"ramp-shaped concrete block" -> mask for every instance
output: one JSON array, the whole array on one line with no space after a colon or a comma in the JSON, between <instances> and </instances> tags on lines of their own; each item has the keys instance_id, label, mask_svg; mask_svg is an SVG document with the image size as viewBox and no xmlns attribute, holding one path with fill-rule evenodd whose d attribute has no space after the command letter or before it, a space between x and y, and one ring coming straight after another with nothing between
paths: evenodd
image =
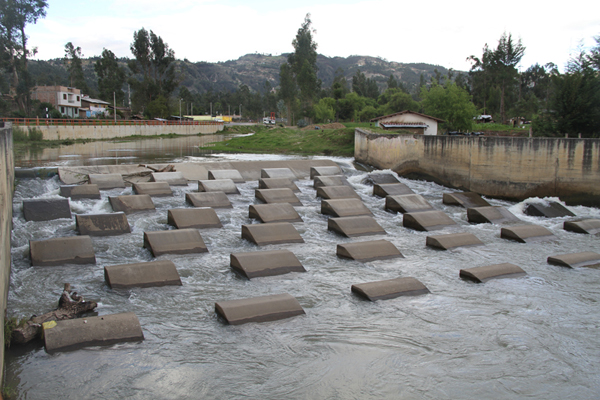
<instances>
[{"instance_id":1,"label":"ramp-shaped concrete block","mask_svg":"<svg viewBox=\"0 0 600 400\"><path fill-rule=\"evenodd\" d=\"M530 241L548 240L557 239L547 228L541 226L535 225L520 225L506 228L501 228L501 238L517 241L523 243L532 242Z\"/></svg>"},{"instance_id":2,"label":"ramp-shaped concrete block","mask_svg":"<svg viewBox=\"0 0 600 400\"><path fill-rule=\"evenodd\" d=\"M247 252L243 253L232 253L230 256L230 265L235 271L249 279L260 277L279 275L286 274L292 272L307 272L295 255L290 250L275 250L273 251Z\"/></svg>"},{"instance_id":3,"label":"ramp-shaped concrete block","mask_svg":"<svg viewBox=\"0 0 600 400\"><path fill-rule=\"evenodd\" d=\"M155 210L154 203L149 195L124 195L120 196L114 197L109 197L109 201L113 210L117 212L121 211L127 214L138 212Z\"/></svg>"},{"instance_id":4,"label":"ramp-shaped concrete block","mask_svg":"<svg viewBox=\"0 0 600 400\"><path fill-rule=\"evenodd\" d=\"M88 180L89 184L96 184L100 190L107 190L115 188L122 188L126 187L126 186L121 174L88 174Z\"/></svg>"},{"instance_id":5,"label":"ramp-shaped concrete block","mask_svg":"<svg viewBox=\"0 0 600 400\"><path fill-rule=\"evenodd\" d=\"M72 218L69 202L69 199L64 199L33 199L23 200L23 213L26 221L45 221L63 218Z\"/></svg>"},{"instance_id":6,"label":"ramp-shaped concrete block","mask_svg":"<svg viewBox=\"0 0 600 400\"><path fill-rule=\"evenodd\" d=\"M60 188L60 195L64 197L69 197L72 199L100 199L101 197L99 190L98 185L94 184L85 184L81 185L62 185Z\"/></svg>"},{"instance_id":7,"label":"ramp-shaped concrete block","mask_svg":"<svg viewBox=\"0 0 600 400\"><path fill-rule=\"evenodd\" d=\"M302 204L298 198L291 189L285 188L279 189L255 189L255 197L261 201L268 204L279 203L288 203L294 206L302 206Z\"/></svg>"},{"instance_id":8,"label":"ramp-shaped concrete block","mask_svg":"<svg viewBox=\"0 0 600 400\"><path fill-rule=\"evenodd\" d=\"M443 193L443 203L448 205L452 205L461 206L465 208L490 207L488 206L492 206L478 194L473 192L460 192L456 193Z\"/></svg>"},{"instance_id":9,"label":"ramp-shaped concrete block","mask_svg":"<svg viewBox=\"0 0 600 400\"><path fill-rule=\"evenodd\" d=\"M400 183L400 181L393 174L389 173L372 173L368 175L366 179L366 183L371 184L381 184Z\"/></svg>"},{"instance_id":10,"label":"ramp-shaped concrete block","mask_svg":"<svg viewBox=\"0 0 600 400\"><path fill-rule=\"evenodd\" d=\"M572 216L576 215L560 203L554 201L550 201L546 204L536 203L527 203L524 210L524 214L531 216L536 216L550 218L563 217Z\"/></svg>"},{"instance_id":11,"label":"ramp-shaped concrete block","mask_svg":"<svg viewBox=\"0 0 600 400\"><path fill-rule=\"evenodd\" d=\"M360 199L330 199L330 200L321 200L321 214L330 215L334 217L345 217L365 215L371 216L372 212L368 209Z\"/></svg>"},{"instance_id":12,"label":"ramp-shaped concrete block","mask_svg":"<svg viewBox=\"0 0 600 400\"><path fill-rule=\"evenodd\" d=\"M169 260L163 260L161 261L147 262L117 265L105 266L104 271L105 280L110 287L115 289L120 288L143 287L155 287L171 285L182 285L181 280L174 263Z\"/></svg>"},{"instance_id":13,"label":"ramp-shaped concrete block","mask_svg":"<svg viewBox=\"0 0 600 400\"><path fill-rule=\"evenodd\" d=\"M378 196L384 198L387 196L391 196L404 195L415 194L407 185L400 183L393 183L389 184L373 184L373 195Z\"/></svg>"},{"instance_id":14,"label":"ramp-shaped concrete block","mask_svg":"<svg viewBox=\"0 0 600 400\"><path fill-rule=\"evenodd\" d=\"M355 191L352 187L344 185L340 186L325 186L317 188L316 197L320 197L324 199L340 199L355 198L360 199L360 197Z\"/></svg>"},{"instance_id":15,"label":"ramp-shaped concrete block","mask_svg":"<svg viewBox=\"0 0 600 400\"><path fill-rule=\"evenodd\" d=\"M151 182L165 182L171 186L188 186L188 181L184 177L182 172L155 172L151 174Z\"/></svg>"},{"instance_id":16,"label":"ramp-shaped concrete block","mask_svg":"<svg viewBox=\"0 0 600 400\"><path fill-rule=\"evenodd\" d=\"M259 185L259 189L278 189L285 188L290 189L294 192L301 192L297 186L292 179L288 178L262 178L258 180Z\"/></svg>"},{"instance_id":17,"label":"ramp-shaped concrete block","mask_svg":"<svg viewBox=\"0 0 600 400\"><path fill-rule=\"evenodd\" d=\"M413 213L425 211L429 211L434 210L433 206L423 197L417 194L408 194L406 195L387 196L385 200L385 209L395 212L406 213Z\"/></svg>"},{"instance_id":18,"label":"ramp-shaped concrete block","mask_svg":"<svg viewBox=\"0 0 600 400\"><path fill-rule=\"evenodd\" d=\"M390 242L386 240L374 240L354 243L338 244L337 247L337 256L363 262L366 262L378 260L384 260L396 258L404 258L400 251Z\"/></svg>"},{"instance_id":19,"label":"ramp-shaped concrete block","mask_svg":"<svg viewBox=\"0 0 600 400\"><path fill-rule=\"evenodd\" d=\"M323 186L340 186L344 185L351 186L347 179L344 175L335 175L333 176L314 176L314 182L313 187L316 189Z\"/></svg>"},{"instance_id":20,"label":"ramp-shaped concrete block","mask_svg":"<svg viewBox=\"0 0 600 400\"><path fill-rule=\"evenodd\" d=\"M106 315L72 319L46 323L44 326L43 333L45 348L48 353L74 350L90 346L109 345L124 342L141 341L145 339L137 316L133 313L119 313Z\"/></svg>"},{"instance_id":21,"label":"ramp-shaped concrete block","mask_svg":"<svg viewBox=\"0 0 600 400\"><path fill-rule=\"evenodd\" d=\"M587 220L573 221L565 221L563 225L563 229L569 231L578 233L591 234L596 234L600 233L600 219L585 219Z\"/></svg>"},{"instance_id":22,"label":"ramp-shaped concrete block","mask_svg":"<svg viewBox=\"0 0 600 400\"><path fill-rule=\"evenodd\" d=\"M76 215L76 229L81 235L100 236L110 236L130 233L131 229L127 219L126 214L122 212L117 213L103 214L84 214Z\"/></svg>"},{"instance_id":23,"label":"ramp-shaped concrete block","mask_svg":"<svg viewBox=\"0 0 600 400\"><path fill-rule=\"evenodd\" d=\"M296 243L304 243L303 239L292 224L288 222L282 222L278 223L242 225L242 238L254 243L259 246L271 244Z\"/></svg>"},{"instance_id":24,"label":"ramp-shaped concrete block","mask_svg":"<svg viewBox=\"0 0 600 400\"><path fill-rule=\"evenodd\" d=\"M238 170L234 169L229 169L227 170L208 170L208 179L210 180L231 179L235 183L244 183L245 181L241 174Z\"/></svg>"},{"instance_id":25,"label":"ramp-shaped concrete block","mask_svg":"<svg viewBox=\"0 0 600 400\"><path fill-rule=\"evenodd\" d=\"M209 252L198 230L196 229L177 229L179 230L159 231L154 231L144 232L144 247L149 249L155 257L165 254L181 254L200 253Z\"/></svg>"},{"instance_id":26,"label":"ramp-shaped concrete block","mask_svg":"<svg viewBox=\"0 0 600 400\"><path fill-rule=\"evenodd\" d=\"M201 192L197 193L186 193L186 202L191 205L195 207L227 208L232 208L232 205L226 194L223 192Z\"/></svg>"},{"instance_id":27,"label":"ramp-shaped concrete block","mask_svg":"<svg viewBox=\"0 0 600 400\"><path fill-rule=\"evenodd\" d=\"M229 179L220 179L218 180L202 180L198 181L198 192L222 192L226 194L238 194L240 193L238 189L233 180Z\"/></svg>"},{"instance_id":28,"label":"ramp-shaped concrete block","mask_svg":"<svg viewBox=\"0 0 600 400\"><path fill-rule=\"evenodd\" d=\"M518 266L510 263L504 263L500 264L497 264L467 269L461 269L459 275L462 278L472 280L480 283L485 282L491 279L500 278L514 278L527 275L525 271Z\"/></svg>"},{"instance_id":29,"label":"ramp-shaped concrete block","mask_svg":"<svg viewBox=\"0 0 600 400\"><path fill-rule=\"evenodd\" d=\"M402 296L413 296L426 294L430 293L427 287L418 280L411 277L407 277L403 278L399 278L352 285L351 290L358 295L372 301L391 299Z\"/></svg>"},{"instance_id":30,"label":"ramp-shaped concrete block","mask_svg":"<svg viewBox=\"0 0 600 400\"><path fill-rule=\"evenodd\" d=\"M66 264L95 264L96 262L94 250L90 236L79 236L55 238L44 240L29 240L30 250L30 257L32 266L54 266Z\"/></svg>"},{"instance_id":31,"label":"ramp-shaped concrete block","mask_svg":"<svg viewBox=\"0 0 600 400\"><path fill-rule=\"evenodd\" d=\"M491 223L496 224L508 222L520 222L520 219L513 214L505 208L500 206L491 206L487 207L467 208L467 217L469 222L476 223Z\"/></svg>"},{"instance_id":32,"label":"ramp-shaped concrete block","mask_svg":"<svg viewBox=\"0 0 600 400\"><path fill-rule=\"evenodd\" d=\"M334 231L347 237L354 237L372 235L383 235L387 234L386 232L377 222L372 216L355 216L351 217L347 217L329 218L328 223L328 230Z\"/></svg>"},{"instance_id":33,"label":"ramp-shaped concrete block","mask_svg":"<svg viewBox=\"0 0 600 400\"><path fill-rule=\"evenodd\" d=\"M412 213L405 213L403 216L403 226L409 228L421 231L429 231L441 229L449 226L456 225L456 224L451 218L441 211L437 210L432 211L428 211Z\"/></svg>"},{"instance_id":34,"label":"ramp-shaped concrete block","mask_svg":"<svg viewBox=\"0 0 600 400\"><path fill-rule=\"evenodd\" d=\"M249 218L257 219L261 222L265 223L284 222L303 222L302 219L294 208L290 203L275 203L271 204L249 205Z\"/></svg>"},{"instance_id":35,"label":"ramp-shaped concrete block","mask_svg":"<svg viewBox=\"0 0 600 400\"><path fill-rule=\"evenodd\" d=\"M310 179L314 179L317 176L326 176L341 175L342 173L341 169L337 166L318 166L316 167L311 167L310 170Z\"/></svg>"},{"instance_id":36,"label":"ramp-shaped concrete block","mask_svg":"<svg viewBox=\"0 0 600 400\"><path fill-rule=\"evenodd\" d=\"M261 178L286 178L294 180L298 179L292 170L288 168L262 168L261 171Z\"/></svg>"},{"instance_id":37,"label":"ramp-shaped concrete block","mask_svg":"<svg viewBox=\"0 0 600 400\"><path fill-rule=\"evenodd\" d=\"M469 233L455 233L453 234L438 235L432 236L427 236L426 241L427 246L445 250L461 247L466 247L482 245L485 244L474 235Z\"/></svg>"},{"instance_id":38,"label":"ramp-shaped concrete block","mask_svg":"<svg viewBox=\"0 0 600 400\"><path fill-rule=\"evenodd\" d=\"M140 195L145 194L150 196L161 197L172 196L173 194L170 185L166 182L141 182L137 183L134 183L132 187L134 194Z\"/></svg>"},{"instance_id":39,"label":"ramp-shaped concrete block","mask_svg":"<svg viewBox=\"0 0 600 400\"><path fill-rule=\"evenodd\" d=\"M600 254L593 252L581 252L579 253L575 253L565 254L553 256L548 257L547 262L550 264L568 267L572 268L581 267L594 267L592 268L600 267Z\"/></svg>"},{"instance_id":40,"label":"ramp-shaped concrete block","mask_svg":"<svg viewBox=\"0 0 600 400\"><path fill-rule=\"evenodd\" d=\"M194 228L197 229L221 228L222 224L214 209L210 208L197 208L191 209L172 209L168 210L168 224L180 229Z\"/></svg>"},{"instance_id":41,"label":"ramp-shaped concrete block","mask_svg":"<svg viewBox=\"0 0 600 400\"><path fill-rule=\"evenodd\" d=\"M286 293L286 294L271 295L237 300L222 301L215 303L215 309L218 315L225 319L230 325L237 325L252 322L264 322L278 320L300 315L305 314L303 309L294 297Z\"/></svg>"}]
</instances>

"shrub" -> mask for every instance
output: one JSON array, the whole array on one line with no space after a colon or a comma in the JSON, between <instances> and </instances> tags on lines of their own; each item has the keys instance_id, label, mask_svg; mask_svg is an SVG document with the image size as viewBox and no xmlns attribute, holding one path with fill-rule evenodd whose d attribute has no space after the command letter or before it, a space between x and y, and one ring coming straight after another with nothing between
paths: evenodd
<instances>
[{"instance_id":1,"label":"shrub","mask_svg":"<svg viewBox=\"0 0 600 400\"><path fill-rule=\"evenodd\" d=\"M301 119L297 121L297 125L299 128L303 128L307 126L308 126L308 122L304 119Z\"/></svg>"}]
</instances>

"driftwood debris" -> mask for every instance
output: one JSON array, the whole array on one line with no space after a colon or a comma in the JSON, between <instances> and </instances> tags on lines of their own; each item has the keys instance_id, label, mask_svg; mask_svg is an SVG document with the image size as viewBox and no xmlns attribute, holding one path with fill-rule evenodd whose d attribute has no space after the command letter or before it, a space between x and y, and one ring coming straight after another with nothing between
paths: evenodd
<instances>
[{"instance_id":1,"label":"driftwood debris","mask_svg":"<svg viewBox=\"0 0 600 400\"><path fill-rule=\"evenodd\" d=\"M141 164L138 165L138 166L147 168L153 171L154 172L176 172L175 167L173 164L170 164L160 169L154 168L150 166Z\"/></svg>"},{"instance_id":2,"label":"driftwood debris","mask_svg":"<svg viewBox=\"0 0 600 400\"><path fill-rule=\"evenodd\" d=\"M97 306L97 302L86 301L80 296L76 292L72 292L70 283L65 283L63 291L59 300L57 309L40 316L32 316L28 321L14 329L12 332L11 344L23 344L41 336L43 322L57 321L75 318L87 312L94 310Z\"/></svg>"}]
</instances>

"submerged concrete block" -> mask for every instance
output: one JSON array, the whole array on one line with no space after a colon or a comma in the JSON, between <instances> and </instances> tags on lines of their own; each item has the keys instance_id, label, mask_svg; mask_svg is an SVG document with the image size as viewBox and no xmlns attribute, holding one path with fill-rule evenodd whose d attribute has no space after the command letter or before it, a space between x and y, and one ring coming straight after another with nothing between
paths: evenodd
<instances>
[{"instance_id":1,"label":"submerged concrete block","mask_svg":"<svg viewBox=\"0 0 600 400\"><path fill-rule=\"evenodd\" d=\"M397 258L404 258L400 251L390 242L386 240L375 240L373 241L368 241L351 243L339 244L337 246L337 256L354 260L364 262Z\"/></svg>"},{"instance_id":2,"label":"submerged concrete block","mask_svg":"<svg viewBox=\"0 0 600 400\"><path fill-rule=\"evenodd\" d=\"M62 185L60 188L60 195L64 197L69 197L72 199L100 199L101 197L99 190L98 185L94 184L84 184L80 185Z\"/></svg>"},{"instance_id":3,"label":"submerged concrete block","mask_svg":"<svg viewBox=\"0 0 600 400\"><path fill-rule=\"evenodd\" d=\"M109 197L109 201L114 211L121 211L127 214L138 212L146 211L155 210L154 203L149 195L122 195L124 196Z\"/></svg>"},{"instance_id":4,"label":"submerged concrete block","mask_svg":"<svg viewBox=\"0 0 600 400\"><path fill-rule=\"evenodd\" d=\"M407 185L400 183L393 183L389 184L373 184L373 195L385 198L387 196L393 196L402 195L415 194Z\"/></svg>"},{"instance_id":5,"label":"submerged concrete block","mask_svg":"<svg viewBox=\"0 0 600 400\"><path fill-rule=\"evenodd\" d=\"M220 179L218 180L202 180L198 181L198 192L222 192L226 194L238 194L240 193L238 189L233 180L229 179Z\"/></svg>"},{"instance_id":6,"label":"submerged concrete block","mask_svg":"<svg viewBox=\"0 0 600 400\"><path fill-rule=\"evenodd\" d=\"M385 199L385 209L395 212L406 213L413 213L425 211L429 211L434 210L433 206L426 200L421 195L415 194L409 194L405 195L387 196Z\"/></svg>"},{"instance_id":7,"label":"submerged concrete block","mask_svg":"<svg viewBox=\"0 0 600 400\"><path fill-rule=\"evenodd\" d=\"M215 303L215 309L218 315L225 319L230 325L237 325L252 322L266 322L288 318L306 313L295 298L285 292L285 294L271 295L237 300L223 301Z\"/></svg>"},{"instance_id":8,"label":"submerged concrete block","mask_svg":"<svg viewBox=\"0 0 600 400\"><path fill-rule=\"evenodd\" d=\"M573 221L565 221L563 224L563 229L569 231L578 233L591 234L596 234L600 233L600 219L585 219L587 220Z\"/></svg>"},{"instance_id":9,"label":"submerged concrete block","mask_svg":"<svg viewBox=\"0 0 600 400\"><path fill-rule=\"evenodd\" d=\"M89 174L88 177L89 184L96 184L100 190L107 190L115 188L124 188L126 187L125 183L121 174Z\"/></svg>"},{"instance_id":10,"label":"submerged concrete block","mask_svg":"<svg viewBox=\"0 0 600 400\"><path fill-rule=\"evenodd\" d=\"M130 233L131 229L126 214L122 212L116 212L118 213L100 214L84 214L76 215L76 229L81 235L100 236L110 236Z\"/></svg>"},{"instance_id":11,"label":"submerged concrete block","mask_svg":"<svg viewBox=\"0 0 600 400\"><path fill-rule=\"evenodd\" d=\"M368 175L366 179L366 183L371 184L383 184L400 183L400 181L393 174L389 173L372 173Z\"/></svg>"},{"instance_id":12,"label":"submerged concrete block","mask_svg":"<svg viewBox=\"0 0 600 400\"><path fill-rule=\"evenodd\" d=\"M573 213L560 203L554 201L550 201L546 204L536 203L529 203L525 206L524 213L530 216L536 216L550 218L563 217L572 216L576 215Z\"/></svg>"},{"instance_id":13,"label":"submerged concrete block","mask_svg":"<svg viewBox=\"0 0 600 400\"><path fill-rule=\"evenodd\" d=\"M279 189L255 189L255 197L263 202L268 204L277 203L287 203L291 204L295 206L302 206L302 204L298 198L291 189L285 188Z\"/></svg>"},{"instance_id":14,"label":"submerged concrete block","mask_svg":"<svg viewBox=\"0 0 600 400\"><path fill-rule=\"evenodd\" d=\"M403 226L409 228L421 231L429 231L441 229L449 226L456 225L456 224L451 218L441 211L436 210L434 211L427 211L412 213L405 213L403 216Z\"/></svg>"},{"instance_id":15,"label":"submerged concrete block","mask_svg":"<svg viewBox=\"0 0 600 400\"><path fill-rule=\"evenodd\" d=\"M352 237L372 235L383 235L387 234L386 232L377 222L372 216L353 216L351 217L347 217L329 218L328 223L328 229L348 237Z\"/></svg>"},{"instance_id":16,"label":"submerged concrete block","mask_svg":"<svg viewBox=\"0 0 600 400\"><path fill-rule=\"evenodd\" d=\"M371 301L391 299L402 296L412 296L426 294L430 293L426 286L416 279L411 277L407 277L403 278L399 278L352 285L351 291Z\"/></svg>"},{"instance_id":17,"label":"submerged concrete block","mask_svg":"<svg viewBox=\"0 0 600 400\"><path fill-rule=\"evenodd\" d=\"M581 252L579 253L575 253L565 254L553 256L548 257L547 262L550 264L568 267L572 268L581 267L600 267L600 254L593 252Z\"/></svg>"},{"instance_id":18,"label":"submerged concrete block","mask_svg":"<svg viewBox=\"0 0 600 400\"><path fill-rule=\"evenodd\" d=\"M196 229L176 229L178 230L160 231L154 231L144 232L144 247L149 249L155 257L165 254L181 254L200 253L209 252L198 230Z\"/></svg>"},{"instance_id":19,"label":"submerged concrete block","mask_svg":"<svg viewBox=\"0 0 600 400\"><path fill-rule=\"evenodd\" d=\"M426 245L430 247L439 248L437 249L447 250L459 247L467 247L481 245L485 244L474 235L469 233L455 233L453 234L438 235L432 236L427 236L426 241Z\"/></svg>"},{"instance_id":20,"label":"submerged concrete block","mask_svg":"<svg viewBox=\"0 0 600 400\"><path fill-rule=\"evenodd\" d=\"M165 182L171 186L187 186L189 182L185 178L182 172L155 172L151 174L150 182Z\"/></svg>"},{"instance_id":21,"label":"submerged concrete block","mask_svg":"<svg viewBox=\"0 0 600 400\"><path fill-rule=\"evenodd\" d=\"M557 239L547 228L541 226L535 225L520 225L506 228L501 228L501 238L517 241L523 243L534 241Z\"/></svg>"},{"instance_id":22,"label":"submerged concrete block","mask_svg":"<svg viewBox=\"0 0 600 400\"><path fill-rule=\"evenodd\" d=\"M292 224L288 222L281 222L277 223L261 224L242 225L242 238L254 243L259 246L271 244L294 243L304 243L303 239Z\"/></svg>"},{"instance_id":23,"label":"submerged concrete block","mask_svg":"<svg viewBox=\"0 0 600 400\"><path fill-rule=\"evenodd\" d=\"M45 221L63 218L72 218L69 201L69 199L31 199L23 200L23 213L26 221Z\"/></svg>"},{"instance_id":24,"label":"submerged concrete block","mask_svg":"<svg viewBox=\"0 0 600 400\"><path fill-rule=\"evenodd\" d=\"M124 342L141 341L145 339L137 316L133 313L119 313L106 315L72 319L46 323L44 326L43 333L45 348L48 353L74 350L89 346L109 345Z\"/></svg>"},{"instance_id":25,"label":"submerged concrete block","mask_svg":"<svg viewBox=\"0 0 600 400\"><path fill-rule=\"evenodd\" d=\"M337 166L318 166L316 167L311 167L310 170L310 179L314 179L317 176L326 176L341 175L342 173L341 169Z\"/></svg>"},{"instance_id":26,"label":"submerged concrete block","mask_svg":"<svg viewBox=\"0 0 600 400\"><path fill-rule=\"evenodd\" d=\"M243 253L232 253L230 256L230 265L232 269L249 279L260 277L271 276L285 274L292 272L307 272L295 255L290 250L275 250L273 251L247 252Z\"/></svg>"},{"instance_id":27,"label":"submerged concrete block","mask_svg":"<svg viewBox=\"0 0 600 400\"><path fill-rule=\"evenodd\" d=\"M160 197L173 196L173 193L170 186L167 182L141 182L137 183L134 183L132 187L134 193L139 195L146 194L152 196Z\"/></svg>"},{"instance_id":28,"label":"submerged concrete block","mask_svg":"<svg viewBox=\"0 0 600 400\"><path fill-rule=\"evenodd\" d=\"M294 192L301 192L297 186L292 179L288 178L262 178L258 180L259 185L259 189L278 189L285 188L290 189Z\"/></svg>"},{"instance_id":29,"label":"submerged concrete block","mask_svg":"<svg viewBox=\"0 0 600 400\"><path fill-rule=\"evenodd\" d=\"M238 170L234 169L229 169L227 170L208 170L208 179L210 180L231 179L235 183L244 183L245 181L241 174Z\"/></svg>"},{"instance_id":30,"label":"submerged concrete block","mask_svg":"<svg viewBox=\"0 0 600 400\"><path fill-rule=\"evenodd\" d=\"M465 208L490 207L488 206L492 206L478 194L473 192L462 192L458 193L443 193L443 203L449 205L454 205L461 206Z\"/></svg>"},{"instance_id":31,"label":"submerged concrete block","mask_svg":"<svg viewBox=\"0 0 600 400\"><path fill-rule=\"evenodd\" d=\"M302 219L294 208L290 203L275 203L271 204L249 205L249 218L257 219L261 222L265 223L282 222L303 222Z\"/></svg>"},{"instance_id":32,"label":"submerged concrete block","mask_svg":"<svg viewBox=\"0 0 600 400\"><path fill-rule=\"evenodd\" d=\"M344 185L340 186L325 186L317 188L316 197L320 197L324 199L340 199L355 198L360 199L360 196L355 191L352 187Z\"/></svg>"},{"instance_id":33,"label":"submerged concrete block","mask_svg":"<svg viewBox=\"0 0 600 400\"><path fill-rule=\"evenodd\" d=\"M491 279L500 278L513 278L527 275L525 271L516 265L509 263L504 263L500 264L497 264L467 269L461 269L459 275L462 278L472 280L476 282L485 282Z\"/></svg>"},{"instance_id":34,"label":"submerged concrete block","mask_svg":"<svg viewBox=\"0 0 600 400\"><path fill-rule=\"evenodd\" d=\"M513 214L505 208L500 206L491 206L487 207L467 208L467 217L469 222L476 223L491 223L496 224L508 222L520 222L520 219Z\"/></svg>"},{"instance_id":35,"label":"submerged concrete block","mask_svg":"<svg viewBox=\"0 0 600 400\"><path fill-rule=\"evenodd\" d=\"M96 262L94 250L90 236L77 236L47 239L47 240L29 240L30 250L31 266L54 266L66 264L95 264Z\"/></svg>"},{"instance_id":36,"label":"submerged concrete block","mask_svg":"<svg viewBox=\"0 0 600 400\"><path fill-rule=\"evenodd\" d=\"M288 168L262 168L261 171L261 178L288 178L294 180L298 179L292 170Z\"/></svg>"},{"instance_id":37,"label":"submerged concrete block","mask_svg":"<svg viewBox=\"0 0 600 400\"><path fill-rule=\"evenodd\" d=\"M221 228L222 224L214 209L210 208L188 208L184 209L172 209L168 210L168 224L180 229L193 228L198 229L217 228Z\"/></svg>"},{"instance_id":38,"label":"submerged concrete block","mask_svg":"<svg viewBox=\"0 0 600 400\"><path fill-rule=\"evenodd\" d=\"M335 199L325 200L325 199L321 201L321 214L330 215L334 217L344 217L365 215L372 216L372 212L368 209L360 199Z\"/></svg>"},{"instance_id":39,"label":"submerged concrete block","mask_svg":"<svg viewBox=\"0 0 600 400\"><path fill-rule=\"evenodd\" d=\"M232 208L232 205L226 194L223 192L202 192L198 193L186 193L186 202L191 205L195 207L227 208Z\"/></svg>"},{"instance_id":40,"label":"submerged concrete block","mask_svg":"<svg viewBox=\"0 0 600 400\"><path fill-rule=\"evenodd\" d=\"M314 176L314 182L313 187L316 189L323 186L340 186L344 185L351 186L347 179L344 175L334 175L332 176Z\"/></svg>"},{"instance_id":41,"label":"submerged concrete block","mask_svg":"<svg viewBox=\"0 0 600 400\"><path fill-rule=\"evenodd\" d=\"M117 265L105 266L104 271L105 280L111 288L154 287L172 285L182 285L181 280L174 263L169 260L163 260L161 261L147 262Z\"/></svg>"}]
</instances>

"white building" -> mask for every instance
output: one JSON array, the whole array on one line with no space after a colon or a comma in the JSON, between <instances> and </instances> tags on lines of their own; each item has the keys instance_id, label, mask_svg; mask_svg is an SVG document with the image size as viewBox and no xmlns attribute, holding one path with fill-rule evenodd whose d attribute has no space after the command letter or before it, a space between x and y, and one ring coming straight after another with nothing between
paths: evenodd
<instances>
[{"instance_id":1,"label":"white building","mask_svg":"<svg viewBox=\"0 0 600 400\"><path fill-rule=\"evenodd\" d=\"M392 130L395 129L403 129L416 133L414 134L434 135L438 135L438 123L446 122L441 119L411 111L403 111L397 113L379 117L370 120L370 122L376 122L376 127Z\"/></svg>"}]
</instances>

